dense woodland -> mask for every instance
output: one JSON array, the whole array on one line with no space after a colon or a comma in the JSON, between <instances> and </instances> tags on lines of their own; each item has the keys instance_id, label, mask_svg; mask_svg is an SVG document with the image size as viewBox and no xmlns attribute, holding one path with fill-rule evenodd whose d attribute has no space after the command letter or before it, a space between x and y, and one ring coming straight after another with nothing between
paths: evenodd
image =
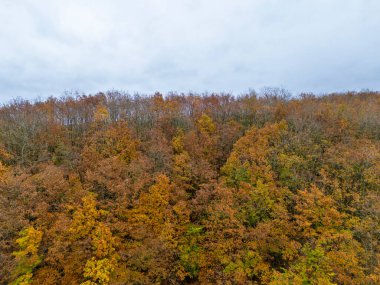
<instances>
[{"instance_id":1,"label":"dense woodland","mask_svg":"<svg viewBox=\"0 0 380 285\"><path fill-rule=\"evenodd\" d=\"M356 284L380 284L380 92L330 94L323 97L305 93L294 99L284 90L268 89L260 94L254 93L235 97L228 94L177 94L142 96L112 92L93 95L74 95L32 102L16 100L0 108L0 284L245 284Z\"/></svg>"}]
</instances>

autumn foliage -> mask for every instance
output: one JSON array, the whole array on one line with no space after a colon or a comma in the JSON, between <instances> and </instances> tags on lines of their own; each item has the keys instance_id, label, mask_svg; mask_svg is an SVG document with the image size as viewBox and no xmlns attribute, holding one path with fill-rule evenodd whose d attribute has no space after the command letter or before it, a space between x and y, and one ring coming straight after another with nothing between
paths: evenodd
<instances>
[{"instance_id":1,"label":"autumn foliage","mask_svg":"<svg viewBox=\"0 0 380 285\"><path fill-rule=\"evenodd\" d=\"M292 99L284 90L267 90L262 94L253 93L236 97L226 94L176 94L144 96L112 92L90 96L78 95L33 102L17 100L0 108L0 284L270 284L364 284L380 284L380 94L375 92L332 94L318 97L308 93Z\"/></svg>"}]
</instances>

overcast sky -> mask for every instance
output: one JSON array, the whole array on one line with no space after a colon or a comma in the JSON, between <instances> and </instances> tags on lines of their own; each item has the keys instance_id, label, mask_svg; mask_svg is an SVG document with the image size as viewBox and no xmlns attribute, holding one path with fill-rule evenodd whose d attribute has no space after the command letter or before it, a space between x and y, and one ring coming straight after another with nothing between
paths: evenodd
<instances>
[{"instance_id":1,"label":"overcast sky","mask_svg":"<svg viewBox=\"0 0 380 285\"><path fill-rule=\"evenodd\" d=\"M252 89L259 90L265 86L283 87L295 94L301 91L322 92L369 89L380 91L380 0L133 0L0 0L0 103L18 97L31 98L63 95L64 90L91 93L112 89L143 93L176 91L183 92L223 91L237 94Z\"/></svg>"}]
</instances>

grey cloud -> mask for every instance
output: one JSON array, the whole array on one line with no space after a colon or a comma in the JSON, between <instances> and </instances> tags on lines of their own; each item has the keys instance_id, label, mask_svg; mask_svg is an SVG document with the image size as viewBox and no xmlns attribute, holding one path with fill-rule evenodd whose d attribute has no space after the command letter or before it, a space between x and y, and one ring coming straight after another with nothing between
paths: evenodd
<instances>
[{"instance_id":1,"label":"grey cloud","mask_svg":"<svg viewBox=\"0 0 380 285\"><path fill-rule=\"evenodd\" d=\"M378 15L380 2L376 0L236 0L232 1L210 0L143 0L139 1L63 0L52 1L42 0L0 0L0 103L19 96L30 98L60 95L66 90L80 90L84 92L95 92L114 88L140 92L169 91L230 91L237 94L252 88L259 90L265 86L282 86L295 93L302 91L324 92L344 90L380 89L380 82L377 78L380 70L380 19Z\"/></svg>"}]
</instances>

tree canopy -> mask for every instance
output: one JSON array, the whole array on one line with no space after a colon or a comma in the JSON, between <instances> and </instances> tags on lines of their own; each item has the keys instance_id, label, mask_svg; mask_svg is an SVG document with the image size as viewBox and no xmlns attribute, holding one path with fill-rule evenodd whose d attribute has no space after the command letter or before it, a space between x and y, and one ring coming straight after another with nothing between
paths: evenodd
<instances>
[{"instance_id":1,"label":"tree canopy","mask_svg":"<svg viewBox=\"0 0 380 285\"><path fill-rule=\"evenodd\" d=\"M236 97L228 94L155 94L151 96L130 95L114 91L92 95L78 95L33 102L19 100L0 107L0 284L308 284L380 284L380 93L371 92L331 94L319 97L308 93L294 99L269 90L262 96L253 93Z\"/></svg>"}]
</instances>

